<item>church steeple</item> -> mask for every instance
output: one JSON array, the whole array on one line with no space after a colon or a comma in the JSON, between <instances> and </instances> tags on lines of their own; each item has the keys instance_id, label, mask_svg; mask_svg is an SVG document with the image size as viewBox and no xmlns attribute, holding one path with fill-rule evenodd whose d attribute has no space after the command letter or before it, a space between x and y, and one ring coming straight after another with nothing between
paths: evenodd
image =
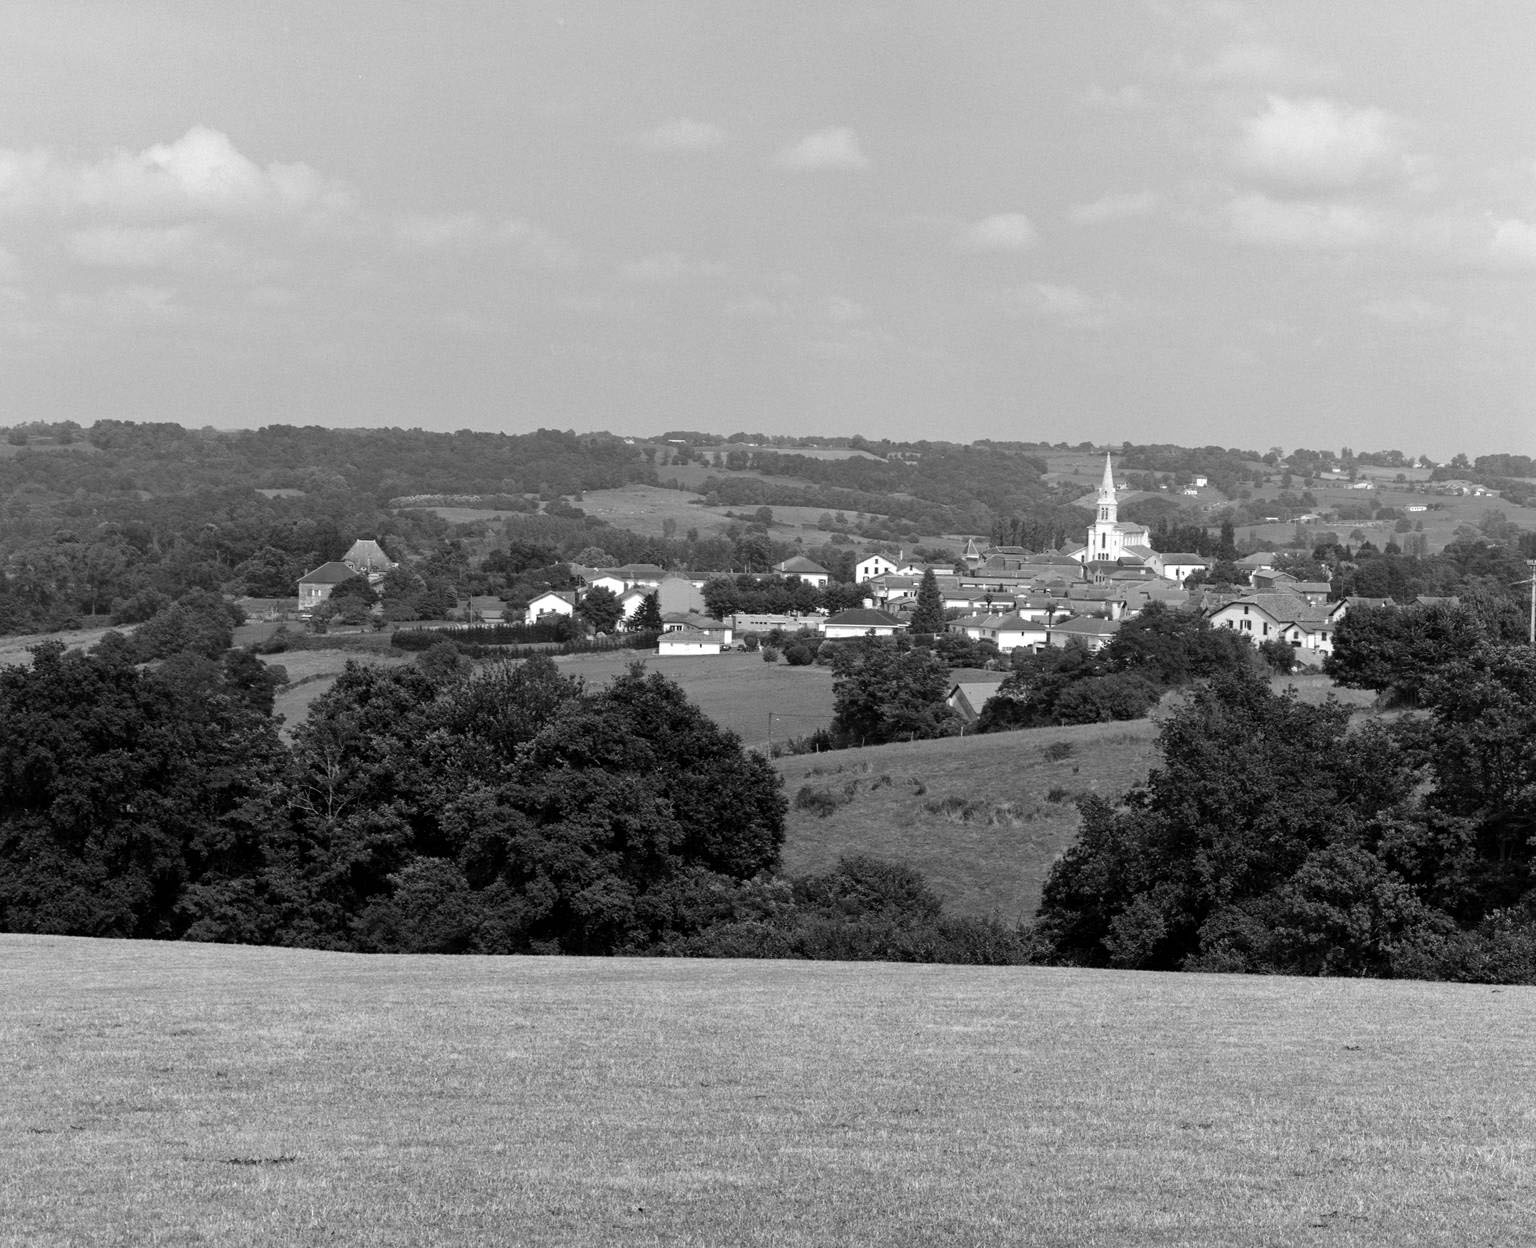
<instances>
[{"instance_id":1,"label":"church steeple","mask_svg":"<svg viewBox=\"0 0 1536 1248\"><path fill-rule=\"evenodd\" d=\"M1097 523L1112 525L1117 522L1117 503L1110 454L1106 453L1103 477L1098 491L1097 506Z\"/></svg>"}]
</instances>

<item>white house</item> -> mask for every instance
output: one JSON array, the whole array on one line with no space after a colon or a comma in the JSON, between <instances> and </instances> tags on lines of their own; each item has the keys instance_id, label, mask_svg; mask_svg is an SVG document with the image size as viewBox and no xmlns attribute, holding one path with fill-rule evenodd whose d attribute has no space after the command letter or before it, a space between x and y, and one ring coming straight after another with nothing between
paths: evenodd
<instances>
[{"instance_id":1,"label":"white house","mask_svg":"<svg viewBox=\"0 0 1536 1248\"><path fill-rule=\"evenodd\" d=\"M815 588L823 588L831 581L831 573L822 566L803 556L796 556L778 564L775 569L780 575L797 577L803 582Z\"/></svg>"},{"instance_id":2,"label":"white house","mask_svg":"<svg viewBox=\"0 0 1536 1248\"><path fill-rule=\"evenodd\" d=\"M898 565L893 561L884 555L876 553L867 556L856 564L856 582L861 583L898 572Z\"/></svg>"},{"instance_id":3,"label":"white house","mask_svg":"<svg viewBox=\"0 0 1536 1248\"><path fill-rule=\"evenodd\" d=\"M1120 622L1097 617L1081 616L1047 627L1046 643L1054 646L1063 647L1077 640L1086 644L1091 651L1097 651L1109 643L1120 629Z\"/></svg>"},{"instance_id":4,"label":"white house","mask_svg":"<svg viewBox=\"0 0 1536 1248\"><path fill-rule=\"evenodd\" d=\"M681 629L665 633L658 639L658 656L720 654L724 643L719 633L687 629Z\"/></svg>"},{"instance_id":5,"label":"white house","mask_svg":"<svg viewBox=\"0 0 1536 1248\"><path fill-rule=\"evenodd\" d=\"M857 608L840 612L826 619L822 630L827 640L868 636L892 636L905 627L900 621L885 612L872 609Z\"/></svg>"},{"instance_id":6,"label":"white house","mask_svg":"<svg viewBox=\"0 0 1536 1248\"><path fill-rule=\"evenodd\" d=\"M577 595L571 591L545 591L530 600L525 613L525 623L530 625L541 622L551 622L557 617L569 617L573 615L578 601Z\"/></svg>"},{"instance_id":7,"label":"white house","mask_svg":"<svg viewBox=\"0 0 1536 1248\"><path fill-rule=\"evenodd\" d=\"M1191 552L1158 552L1150 562L1163 578L1181 583L1191 575L1198 571L1206 571L1213 565L1210 560Z\"/></svg>"},{"instance_id":8,"label":"white house","mask_svg":"<svg viewBox=\"0 0 1536 1248\"><path fill-rule=\"evenodd\" d=\"M1021 647L1035 649L1048 643L1050 626L1039 620L1028 618L1017 612L991 618L982 624L979 630L980 638L993 641L1002 653L1009 653Z\"/></svg>"}]
</instances>

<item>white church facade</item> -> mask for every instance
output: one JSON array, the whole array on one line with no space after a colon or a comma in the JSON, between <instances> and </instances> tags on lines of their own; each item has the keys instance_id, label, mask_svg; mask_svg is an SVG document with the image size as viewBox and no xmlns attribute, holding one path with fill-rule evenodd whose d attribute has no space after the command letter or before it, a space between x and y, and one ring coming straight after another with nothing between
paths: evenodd
<instances>
[{"instance_id":1,"label":"white church facade","mask_svg":"<svg viewBox=\"0 0 1536 1248\"><path fill-rule=\"evenodd\" d=\"M1080 550L1072 552L1074 558L1085 564L1126 561L1145 562L1153 559L1150 530L1144 525L1118 520L1117 492L1112 473L1111 457L1106 453L1103 477L1098 490L1094 521L1087 530L1087 545Z\"/></svg>"}]
</instances>

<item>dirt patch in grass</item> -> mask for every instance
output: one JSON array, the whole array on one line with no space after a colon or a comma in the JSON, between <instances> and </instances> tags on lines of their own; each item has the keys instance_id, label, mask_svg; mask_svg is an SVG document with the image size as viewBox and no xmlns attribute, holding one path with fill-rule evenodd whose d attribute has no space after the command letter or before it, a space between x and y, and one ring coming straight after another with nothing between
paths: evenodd
<instances>
[{"instance_id":1,"label":"dirt patch in grass","mask_svg":"<svg viewBox=\"0 0 1536 1248\"><path fill-rule=\"evenodd\" d=\"M1324 1244L1345 1246L1519 1244L1528 1238L1535 1091L1527 1076L1536 991L1452 985L865 964L356 956L262 949L0 936L0 1167L0 1245L336 1243L583 1246L1044 1245Z\"/></svg>"}]
</instances>

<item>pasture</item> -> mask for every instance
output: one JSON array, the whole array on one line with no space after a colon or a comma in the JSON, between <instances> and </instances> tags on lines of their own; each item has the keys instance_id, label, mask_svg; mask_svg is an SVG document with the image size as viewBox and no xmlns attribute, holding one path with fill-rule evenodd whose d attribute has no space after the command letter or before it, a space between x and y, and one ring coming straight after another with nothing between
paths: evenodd
<instances>
[{"instance_id":1,"label":"pasture","mask_svg":"<svg viewBox=\"0 0 1536 1248\"><path fill-rule=\"evenodd\" d=\"M1487 1245L1529 1241L1536 1084L1530 1077L1536 990L1457 985L874 964L366 956L263 949L0 935L0 1176L0 1246L34 1248L93 1243L184 1245L336 1243L577 1246L1070 1245Z\"/></svg>"},{"instance_id":2,"label":"pasture","mask_svg":"<svg viewBox=\"0 0 1536 1248\"><path fill-rule=\"evenodd\" d=\"M1049 866L1076 838L1079 819L1073 798L1088 792L1112 800L1142 780L1155 761L1156 723L1144 721L1045 728L871 747L775 760L792 805L786 823L784 870L791 875L829 871L844 854L862 854L907 864L920 872L951 913L971 917L994 916L1008 924L1032 919ZM827 816L794 806L801 789L828 790L842 803Z\"/></svg>"}]
</instances>

